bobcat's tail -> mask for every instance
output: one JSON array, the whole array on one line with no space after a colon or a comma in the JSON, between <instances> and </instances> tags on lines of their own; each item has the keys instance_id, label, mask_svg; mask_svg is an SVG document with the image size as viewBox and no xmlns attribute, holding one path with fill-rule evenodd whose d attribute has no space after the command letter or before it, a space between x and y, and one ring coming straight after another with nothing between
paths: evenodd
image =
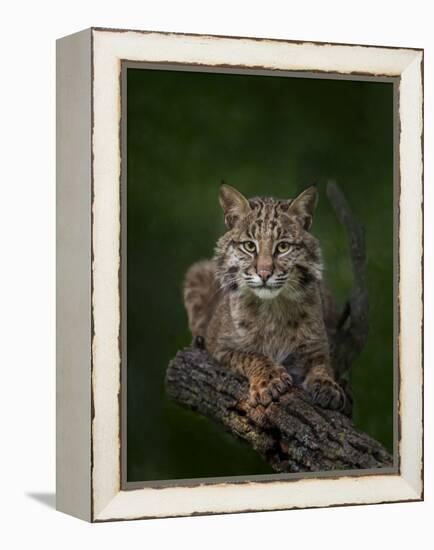
<instances>
[{"instance_id":1,"label":"bobcat's tail","mask_svg":"<svg viewBox=\"0 0 434 550\"><path fill-rule=\"evenodd\" d=\"M214 263L210 260L196 262L189 269L186 274L183 294L185 307L187 312L190 329L194 340L205 338L206 329L213 312L219 289L215 276L215 268Z\"/></svg>"}]
</instances>

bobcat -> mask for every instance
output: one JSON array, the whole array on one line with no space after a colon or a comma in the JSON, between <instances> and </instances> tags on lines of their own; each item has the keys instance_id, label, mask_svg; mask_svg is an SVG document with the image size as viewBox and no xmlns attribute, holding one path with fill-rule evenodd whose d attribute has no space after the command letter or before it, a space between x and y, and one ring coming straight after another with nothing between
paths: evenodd
<instances>
[{"instance_id":1,"label":"bobcat","mask_svg":"<svg viewBox=\"0 0 434 550\"><path fill-rule=\"evenodd\" d=\"M331 365L323 309L322 259L318 241L310 232L317 196L316 187L309 187L295 199L253 198L248 200L233 187L223 184L220 189L219 199L224 215L227 232L217 241L214 259L193 264L187 272L184 289L184 300L192 334L219 363L247 377L250 385L249 405L265 407L285 393L295 383L300 384L310 395L313 402L325 408L343 409L345 399L344 392L335 381Z\"/></svg>"}]
</instances>

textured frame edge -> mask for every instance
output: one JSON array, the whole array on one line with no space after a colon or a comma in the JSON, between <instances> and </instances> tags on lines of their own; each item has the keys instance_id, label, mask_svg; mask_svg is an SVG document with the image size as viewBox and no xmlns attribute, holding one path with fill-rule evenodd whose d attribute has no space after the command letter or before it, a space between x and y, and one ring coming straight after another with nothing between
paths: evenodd
<instances>
[{"instance_id":1,"label":"textured frame edge","mask_svg":"<svg viewBox=\"0 0 434 550\"><path fill-rule=\"evenodd\" d=\"M92 517L91 506L91 279L91 81L91 47L92 31L89 29L58 40L56 44L56 104L56 272L56 509L89 521Z\"/></svg>"}]
</instances>

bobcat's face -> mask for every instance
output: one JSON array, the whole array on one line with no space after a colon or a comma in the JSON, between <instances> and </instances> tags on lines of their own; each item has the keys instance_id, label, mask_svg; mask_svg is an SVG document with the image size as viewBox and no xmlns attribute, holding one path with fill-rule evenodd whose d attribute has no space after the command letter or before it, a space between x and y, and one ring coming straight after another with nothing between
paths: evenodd
<instances>
[{"instance_id":1,"label":"bobcat's face","mask_svg":"<svg viewBox=\"0 0 434 550\"><path fill-rule=\"evenodd\" d=\"M271 299L282 293L297 298L308 285L321 278L321 260L318 242L308 231L311 225L316 198L316 190L311 187L294 200L280 200L269 198L256 198L248 201L234 189L225 185L221 189L220 200L225 212L225 220L229 230L219 241L216 252L217 268L221 286L225 288L238 289L252 292L261 299Z\"/></svg>"}]
</instances>

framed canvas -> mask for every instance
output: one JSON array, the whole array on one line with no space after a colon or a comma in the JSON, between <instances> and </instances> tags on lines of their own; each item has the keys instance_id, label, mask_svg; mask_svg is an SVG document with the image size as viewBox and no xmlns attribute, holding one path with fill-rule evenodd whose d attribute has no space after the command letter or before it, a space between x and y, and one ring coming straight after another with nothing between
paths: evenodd
<instances>
[{"instance_id":1,"label":"framed canvas","mask_svg":"<svg viewBox=\"0 0 434 550\"><path fill-rule=\"evenodd\" d=\"M57 509L92 522L421 500L423 496L423 49L400 48L91 28L57 41Z\"/></svg>"}]
</instances>

